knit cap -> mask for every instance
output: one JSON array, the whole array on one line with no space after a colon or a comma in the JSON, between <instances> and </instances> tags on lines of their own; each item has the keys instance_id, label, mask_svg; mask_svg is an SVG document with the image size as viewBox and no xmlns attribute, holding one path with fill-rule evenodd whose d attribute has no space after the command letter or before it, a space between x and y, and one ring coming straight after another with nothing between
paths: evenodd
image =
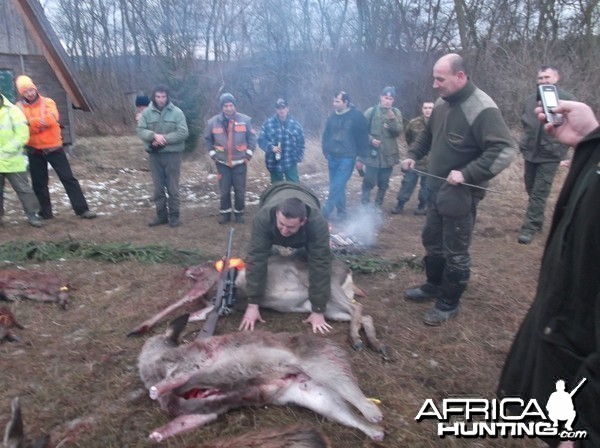
<instances>
[{"instance_id":1,"label":"knit cap","mask_svg":"<svg viewBox=\"0 0 600 448\"><path fill-rule=\"evenodd\" d=\"M16 78L16 86L19 93L21 96L26 90L34 88L37 92L37 88L29 76L22 75Z\"/></svg>"},{"instance_id":2,"label":"knit cap","mask_svg":"<svg viewBox=\"0 0 600 448\"><path fill-rule=\"evenodd\" d=\"M234 97L231 93L224 93L220 96L219 101L219 103L221 108L227 103L231 103L235 106L236 105L236 101Z\"/></svg>"},{"instance_id":3,"label":"knit cap","mask_svg":"<svg viewBox=\"0 0 600 448\"><path fill-rule=\"evenodd\" d=\"M150 100L148 96L146 95L137 95L135 99L135 106L138 107L145 107L149 105L150 104Z\"/></svg>"},{"instance_id":4,"label":"knit cap","mask_svg":"<svg viewBox=\"0 0 600 448\"><path fill-rule=\"evenodd\" d=\"M395 87L389 86L388 86L384 88L381 93L381 96L389 96L393 98L396 98L396 91Z\"/></svg>"}]
</instances>

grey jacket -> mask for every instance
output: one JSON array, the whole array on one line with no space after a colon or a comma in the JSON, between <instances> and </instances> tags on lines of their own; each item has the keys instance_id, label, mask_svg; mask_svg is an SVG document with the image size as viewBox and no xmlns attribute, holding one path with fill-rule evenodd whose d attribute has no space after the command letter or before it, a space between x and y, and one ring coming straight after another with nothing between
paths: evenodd
<instances>
[{"instance_id":1,"label":"grey jacket","mask_svg":"<svg viewBox=\"0 0 600 448\"><path fill-rule=\"evenodd\" d=\"M151 103L142 113L137 128L137 135L145 144L146 151L150 153L157 152L184 152L184 143L189 134L185 116L182 111L170 101L161 111ZM164 135L167 141L167 146L160 149L150 146L155 134L160 134Z\"/></svg>"}]
</instances>

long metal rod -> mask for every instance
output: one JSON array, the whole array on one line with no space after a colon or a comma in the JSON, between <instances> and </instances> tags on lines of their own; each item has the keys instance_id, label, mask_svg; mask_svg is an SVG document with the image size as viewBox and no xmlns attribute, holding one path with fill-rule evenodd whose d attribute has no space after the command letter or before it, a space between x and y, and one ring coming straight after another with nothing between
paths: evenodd
<instances>
[{"instance_id":1,"label":"long metal rod","mask_svg":"<svg viewBox=\"0 0 600 448\"><path fill-rule=\"evenodd\" d=\"M489 192L503 194L504 192L487 188L478 185L466 183L462 183L461 185L463 185L471 187L476 188ZM413 171L421 175L447 181L447 179L439 176L435 175L422 171L413 168Z\"/></svg>"}]
</instances>

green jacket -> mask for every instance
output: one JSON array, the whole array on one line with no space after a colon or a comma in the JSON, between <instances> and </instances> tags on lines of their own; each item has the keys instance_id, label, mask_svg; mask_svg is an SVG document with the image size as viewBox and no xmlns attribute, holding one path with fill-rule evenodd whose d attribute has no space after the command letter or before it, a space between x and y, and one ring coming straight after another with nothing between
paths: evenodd
<instances>
[{"instance_id":1,"label":"green jacket","mask_svg":"<svg viewBox=\"0 0 600 448\"><path fill-rule=\"evenodd\" d=\"M374 106L366 110L364 114L369 123L369 142L374 138L381 141L380 147L376 148L370 144L369 145L367 157L360 157L360 160L370 167L383 168L389 168L399 163L400 157L398 142L397 140L403 130L402 113L396 108L392 108L394 114L394 118L387 118L387 110L378 106Z\"/></svg>"},{"instance_id":2,"label":"green jacket","mask_svg":"<svg viewBox=\"0 0 600 448\"><path fill-rule=\"evenodd\" d=\"M9 102L7 98L1 95L0 114L0 173L16 173L25 172L27 167L26 162L26 157L23 150L25 144L29 138L29 127L25 115L20 109Z\"/></svg>"},{"instance_id":3,"label":"green jacket","mask_svg":"<svg viewBox=\"0 0 600 448\"><path fill-rule=\"evenodd\" d=\"M534 163L559 162L566 157L568 146L560 143L556 139L545 132L542 124L537 118L534 111L538 103L537 94L532 94L525 101L521 118L523 128L523 132L519 144L519 148L525 160ZM574 96L567 92L559 89L559 98L567 100L575 100Z\"/></svg>"},{"instance_id":4,"label":"green jacket","mask_svg":"<svg viewBox=\"0 0 600 448\"><path fill-rule=\"evenodd\" d=\"M479 185L484 187L488 185L488 181L508 166L515 157L516 151L514 142L499 109L491 98L469 81L463 89L444 99L440 98L436 101L432 114L425 130L409 148L408 157L417 161L429 154L428 172L445 179L452 170L460 170L466 183ZM445 180L428 177L427 187L437 191ZM474 195L483 196L483 190L472 189Z\"/></svg>"},{"instance_id":5,"label":"green jacket","mask_svg":"<svg viewBox=\"0 0 600 448\"><path fill-rule=\"evenodd\" d=\"M328 223L321 214L319 200L311 190L304 186L289 182L277 182L264 191L260 199L260 208L253 221L249 246L246 262L247 292L249 303L260 305L265 292L268 260L273 245L295 248L304 248L307 252L309 268L309 299L311 303L313 312L324 313L331 294L331 267L332 257L330 249ZM307 223L295 234L288 237L282 237L276 225L276 206L285 200L292 197L300 199L307 207Z\"/></svg>"},{"instance_id":6,"label":"green jacket","mask_svg":"<svg viewBox=\"0 0 600 448\"><path fill-rule=\"evenodd\" d=\"M425 129L428 119L422 115L412 119L408 124L405 131L405 137L406 143L409 147ZM427 172L427 163L428 157L426 156L420 160L416 162L415 169L422 171Z\"/></svg>"},{"instance_id":7,"label":"green jacket","mask_svg":"<svg viewBox=\"0 0 600 448\"><path fill-rule=\"evenodd\" d=\"M170 101L162 110L157 109L152 102L142 113L137 128L137 135L145 144L146 151L151 153L158 151L150 146L155 134L161 134L165 136L167 144L160 152L184 152L184 143L189 134L185 116L182 111Z\"/></svg>"}]
</instances>

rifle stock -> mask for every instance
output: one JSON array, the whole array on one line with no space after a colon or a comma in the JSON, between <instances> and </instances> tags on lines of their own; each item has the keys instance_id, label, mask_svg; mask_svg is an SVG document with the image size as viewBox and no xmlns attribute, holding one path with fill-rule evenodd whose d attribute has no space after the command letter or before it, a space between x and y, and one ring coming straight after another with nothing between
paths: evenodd
<instances>
[{"instance_id":1,"label":"rifle stock","mask_svg":"<svg viewBox=\"0 0 600 448\"><path fill-rule=\"evenodd\" d=\"M232 226L229 232L227 248L223 266L219 276L218 287L213 310L209 313L203 326L196 338L198 340L210 337L214 334L219 316L219 313L226 293L227 287L233 239L234 229Z\"/></svg>"}]
</instances>

